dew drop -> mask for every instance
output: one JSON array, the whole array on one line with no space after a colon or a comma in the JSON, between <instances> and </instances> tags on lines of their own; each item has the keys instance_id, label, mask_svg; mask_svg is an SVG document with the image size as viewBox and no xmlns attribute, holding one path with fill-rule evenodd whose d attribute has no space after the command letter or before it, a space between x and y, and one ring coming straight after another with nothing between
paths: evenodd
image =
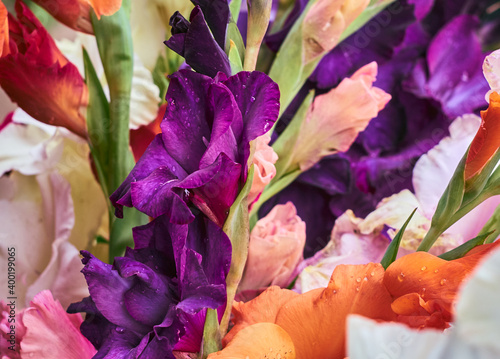
<instances>
[{"instance_id":1,"label":"dew drop","mask_svg":"<svg viewBox=\"0 0 500 359\"><path fill-rule=\"evenodd\" d=\"M370 275L373 277L375 274L375 273L373 270Z\"/></svg>"},{"instance_id":2,"label":"dew drop","mask_svg":"<svg viewBox=\"0 0 500 359\"><path fill-rule=\"evenodd\" d=\"M250 102L254 103L252 102L255 102L256 98L253 96L251 96L250 101Z\"/></svg>"},{"instance_id":3,"label":"dew drop","mask_svg":"<svg viewBox=\"0 0 500 359\"><path fill-rule=\"evenodd\" d=\"M337 290L333 290L333 294L336 294L337 292Z\"/></svg>"},{"instance_id":4,"label":"dew drop","mask_svg":"<svg viewBox=\"0 0 500 359\"><path fill-rule=\"evenodd\" d=\"M361 278L357 278L356 280L359 284L361 282Z\"/></svg>"},{"instance_id":5,"label":"dew drop","mask_svg":"<svg viewBox=\"0 0 500 359\"><path fill-rule=\"evenodd\" d=\"M359 286L358 288L357 286L356 291L359 292L360 288L359 290Z\"/></svg>"},{"instance_id":6,"label":"dew drop","mask_svg":"<svg viewBox=\"0 0 500 359\"><path fill-rule=\"evenodd\" d=\"M424 266L421 268L421 271L425 271L427 268L428 267Z\"/></svg>"},{"instance_id":7,"label":"dew drop","mask_svg":"<svg viewBox=\"0 0 500 359\"><path fill-rule=\"evenodd\" d=\"M446 279L442 279L440 282L440 285L442 286L448 281Z\"/></svg>"},{"instance_id":8,"label":"dew drop","mask_svg":"<svg viewBox=\"0 0 500 359\"><path fill-rule=\"evenodd\" d=\"M125 328L117 327L115 329L117 333L122 334L123 334L125 330L123 329Z\"/></svg>"},{"instance_id":9,"label":"dew drop","mask_svg":"<svg viewBox=\"0 0 500 359\"><path fill-rule=\"evenodd\" d=\"M438 273L439 270L437 268L434 272L434 273Z\"/></svg>"}]
</instances>

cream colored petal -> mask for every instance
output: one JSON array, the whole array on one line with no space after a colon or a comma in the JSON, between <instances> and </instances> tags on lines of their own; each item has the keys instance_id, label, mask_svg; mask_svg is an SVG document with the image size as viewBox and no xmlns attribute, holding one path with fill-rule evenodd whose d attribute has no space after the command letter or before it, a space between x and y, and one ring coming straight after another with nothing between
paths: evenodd
<instances>
[{"instance_id":1,"label":"cream colored petal","mask_svg":"<svg viewBox=\"0 0 500 359\"><path fill-rule=\"evenodd\" d=\"M500 92L500 50L496 50L486 57L483 64L483 73L491 89L485 96L486 102L489 103L489 96L492 91Z\"/></svg>"}]
</instances>

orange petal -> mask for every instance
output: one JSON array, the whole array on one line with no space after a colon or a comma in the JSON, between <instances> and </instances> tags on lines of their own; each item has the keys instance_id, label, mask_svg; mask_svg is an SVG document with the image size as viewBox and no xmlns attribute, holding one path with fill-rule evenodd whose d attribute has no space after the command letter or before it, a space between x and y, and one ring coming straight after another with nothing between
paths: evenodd
<instances>
[{"instance_id":1,"label":"orange petal","mask_svg":"<svg viewBox=\"0 0 500 359\"><path fill-rule=\"evenodd\" d=\"M101 16L102 15L108 16L112 15L120 9L122 2L122 0L87 0L88 2L93 8L99 20Z\"/></svg>"},{"instance_id":2,"label":"orange petal","mask_svg":"<svg viewBox=\"0 0 500 359\"><path fill-rule=\"evenodd\" d=\"M393 308L398 315L405 316L426 316L420 309L424 309L430 317L435 313L444 319L440 328L444 328L448 326L445 322L451 321L453 310L452 305L460 285L482 258L500 242L496 242L477 247L466 256L457 260L447 261L425 252L418 252L410 254L399 259L389 266L384 277L384 284L388 290L396 299L393 304ZM413 326L420 327L425 323L421 320L416 320ZM436 315L432 320L436 322Z\"/></svg>"},{"instance_id":3,"label":"orange petal","mask_svg":"<svg viewBox=\"0 0 500 359\"><path fill-rule=\"evenodd\" d=\"M66 0L32 0L48 12L56 19L65 25L75 30L90 34L93 34L92 24L90 18L90 3L86 0L74 0L70 1Z\"/></svg>"},{"instance_id":4,"label":"orange petal","mask_svg":"<svg viewBox=\"0 0 500 359\"><path fill-rule=\"evenodd\" d=\"M490 95L490 104L487 110L481 112L482 124L472 142L470 148L466 161L465 170L465 180L467 180L480 172L491 159L500 147L500 95L496 92L492 92Z\"/></svg>"},{"instance_id":5,"label":"orange petal","mask_svg":"<svg viewBox=\"0 0 500 359\"><path fill-rule=\"evenodd\" d=\"M345 357L345 322L348 314L359 314L373 319L392 320L397 318L391 308L392 298L383 285L384 268L379 264L370 263L365 265L340 265L335 268L328 287L324 289L316 289L296 297L287 302L279 311L275 322L288 332L294 343L298 358L327 358L332 359Z\"/></svg>"},{"instance_id":6,"label":"orange petal","mask_svg":"<svg viewBox=\"0 0 500 359\"><path fill-rule=\"evenodd\" d=\"M5 6L1 0L0 1L0 57L2 57L6 55L10 52L9 49L9 35L8 16L8 12Z\"/></svg>"},{"instance_id":7,"label":"orange petal","mask_svg":"<svg viewBox=\"0 0 500 359\"><path fill-rule=\"evenodd\" d=\"M240 302L235 302L232 308L233 320L234 326L228 334L222 340L223 346L227 345L239 331L253 324L262 322L275 323L277 314L282 305L299 295L295 292L275 286L271 286L254 299L246 303Z\"/></svg>"},{"instance_id":8,"label":"orange petal","mask_svg":"<svg viewBox=\"0 0 500 359\"><path fill-rule=\"evenodd\" d=\"M208 359L221 358L233 359L260 358L269 358L296 359L296 354L293 343L287 332L277 325L272 323L258 323L247 327L238 332L232 340L222 351L208 355Z\"/></svg>"},{"instance_id":9,"label":"orange petal","mask_svg":"<svg viewBox=\"0 0 500 359\"><path fill-rule=\"evenodd\" d=\"M162 121L167 107L167 103L166 103L159 107L156 119L152 122L146 126L142 126L135 130L130 130L130 144L136 162L138 161L157 134L161 133L160 125Z\"/></svg>"}]
</instances>

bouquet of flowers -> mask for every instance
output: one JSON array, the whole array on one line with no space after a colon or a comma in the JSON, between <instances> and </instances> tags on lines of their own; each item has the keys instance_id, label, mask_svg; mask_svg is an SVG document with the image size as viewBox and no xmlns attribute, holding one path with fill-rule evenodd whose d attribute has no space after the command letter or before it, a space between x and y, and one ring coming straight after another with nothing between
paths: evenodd
<instances>
[{"instance_id":1,"label":"bouquet of flowers","mask_svg":"<svg viewBox=\"0 0 500 359\"><path fill-rule=\"evenodd\" d=\"M0 278L0 358L119 358L282 359L343 358L498 358L500 354L500 232L500 49L500 1L488 0L459 2L442 0L175 0L0 0L0 78L4 118L0 125L0 260L3 274Z\"/></svg>"}]
</instances>

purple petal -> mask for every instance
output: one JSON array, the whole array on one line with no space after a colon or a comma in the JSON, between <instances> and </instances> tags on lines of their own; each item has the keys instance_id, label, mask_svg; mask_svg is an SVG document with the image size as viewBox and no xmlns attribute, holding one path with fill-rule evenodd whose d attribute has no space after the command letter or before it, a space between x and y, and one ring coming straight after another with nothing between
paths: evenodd
<instances>
[{"instance_id":1,"label":"purple petal","mask_svg":"<svg viewBox=\"0 0 500 359\"><path fill-rule=\"evenodd\" d=\"M207 23L215 39L218 44L222 50L225 46L226 38L226 29L229 22L229 8L227 0L193 0L193 5L198 5L201 9L205 17Z\"/></svg>"},{"instance_id":2,"label":"purple petal","mask_svg":"<svg viewBox=\"0 0 500 359\"><path fill-rule=\"evenodd\" d=\"M88 284L90 294L97 307L104 317L112 323L119 326L137 333L142 333L147 332L147 326L136 321L127 311L124 306L118 306L109 298L114 298L117 300L121 300L126 292L132 287L133 283L132 281L121 277L117 271L112 269L111 265L102 262L86 251L81 252L83 257L82 262L86 265L82 271Z\"/></svg>"},{"instance_id":3,"label":"purple petal","mask_svg":"<svg viewBox=\"0 0 500 359\"><path fill-rule=\"evenodd\" d=\"M231 128L232 124L236 122L242 123L241 115L233 96L229 90L224 85L218 84L211 84L209 92L209 99L213 113L213 119L212 132L210 136L210 141L204 154L199 164L200 169L213 164L217 158L221 153L225 153L231 160L238 162L237 153L238 144L232 129Z\"/></svg>"},{"instance_id":4,"label":"purple petal","mask_svg":"<svg viewBox=\"0 0 500 359\"><path fill-rule=\"evenodd\" d=\"M171 172L168 168L161 166L156 169L147 177L141 180L131 183L130 188L133 206L142 212L152 217L157 217L166 214L173 223L183 224L188 223L194 219L193 215L186 204L187 197L184 191L175 188L179 184L179 180L173 176Z\"/></svg>"},{"instance_id":5,"label":"purple petal","mask_svg":"<svg viewBox=\"0 0 500 359\"><path fill-rule=\"evenodd\" d=\"M213 37L210 29L205 21L204 15L199 6L196 6L191 13L190 19L191 23L185 35L177 34L165 42L167 46L184 57L187 63L197 72L213 77L220 71L230 75L231 71L229 60L223 49ZM180 43L180 36L184 36L184 40L183 53L178 52L181 48Z\"/></svg>"},{"instance_id":6,"label":"purple petal","mask_svg":"<svg viewBox=\"0 0 500 359\"><path fill-rule=\"evenodd\" d=\"M191 173L198 170L200 161L206 149L206 146L201 139L205 138L208 142L211 132L207 118L207 96L208 90L212 82L212 78L186 70L182 70L170 76L170 82L166 97L169 104L167 107L164 118L161 124L163 142L167 152L173 158L183 167L186 172Z\"/></svg>"},{"instance_id":7,"label":"purple petal","mask_svg":"<svg viewBox=\"0 0 500 359\"><path fill-rule=\"evenodd\" d=\"M123 304L132 318L141 323L151 327L162 322L172 301L167 294L169 294L171 284L166 277L158 274L145 264L141 263L129 258L115 258L115 265L120 275L124 278L129 278L133 280L133 285L123 296Z\"/></svg>"},{"instance_id":8,"label":"purple petal","mask_svg":"<svg viewBox=\"0 0 500 359\"><path fill-rule=\"evenodd\" d=\"M111 202L116 207L115 213L117 217L122 218L123 216L123 206L133 207L132 198L130 188L132 183L136 181L141 180L147 177L158 167L162 167L170 169L171 174L179 177L184 178L186 174L182 167L170 156L165 149L161 136L162 135L157 135L125 180L110 197Z\"/></svg>"}]
</instances>

